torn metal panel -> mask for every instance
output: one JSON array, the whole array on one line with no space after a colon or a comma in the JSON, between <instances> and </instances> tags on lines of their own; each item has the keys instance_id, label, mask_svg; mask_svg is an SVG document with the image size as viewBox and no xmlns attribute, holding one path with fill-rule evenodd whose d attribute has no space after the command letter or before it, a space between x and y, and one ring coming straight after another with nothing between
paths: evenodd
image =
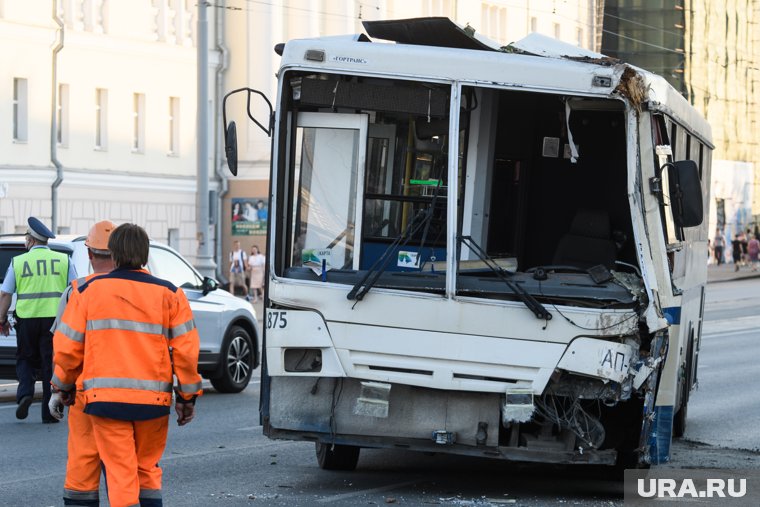
<instances>
[{"instance_id":1,"label":"torn metal panel","mask_svg":"<svg viewBox=\"0 0 760 507\"><path fill-rule=\"evenodd\" d=\"M626 273L617 271L613 271L612 274L616 282L622 285L630 291L633 296L634 300L639 301L642 307L646 306L647 300L646 290L642 279L640 276L630 273Z\"/></svg>"},{"instance_id":2,"label":"torn metal panel","mask_svg":"<svg viewBox=\"0 0 760 507\"><path fill-rule=\"evenodd\" d=\"M573 138L572 130L570 126L570 121L571 107L569 101L565 101L565 117L568 140L570 151L570 157L571 163L576 163L579 155L578 150Z\"/></svg>"},{"instance_id":3,"label":"torn metal panel","mask_svg":"<svg viewBox=\"0 0 760 507\"><path fill-rule=\"evenodd\" d=\"M427 18L415 18L392 20L370 21L363 21L364 27L370 37L406 44L441 47L477 50L497 51L501 48L499 44L485 37L475 34L475 30L469 26L462 27L445 17L429 17Z\"/></svg>"},{"instance_id":4,"label":"torn metal panel","mask_svg":"<svg viewBox=\"0 0 760 507\"><path fill-rule=\"evenodd\" d=\"M502 46L497 42L476 32L470 25L462 26L445 17L429 17L425 18L413 18L394 20L362 21L369 37L405 44L514 53L524 54L549 58L559 58L606 66L619 64L620 60L573 45L558 40L538 33L532 33L518 41Z\"/></svg>"},{"instance_id":5,"label":"torn metal panel","mask_svg":"<svg viewBox=\"0 0 760 507\"><path fill-rule=\"evenodd\" d=\"M584 337L578 337L571 342L557 367L567 371L599 378L606 382L611 381L622 383L629 375L634 360L638 358L638 351L631 345L627 343L618 343L606 340Z\"/></svg>"},{"instance_id":6,"label":"torn metal panel","mask_svg":"<svg viewBox=\"0 0 760 507\"><path fill-rule=\"evenodd\" d=\"M629 150L627 163L629 167L628 175L629 202L631 209L641 211L631 213L638 263L647 297L643 317L650 333L666 328L668 324L660 307L658 291L659 286L658 279L670 280L660 267L660 263L655 263L653 248L658 243L650 240L649 224L656 224L659 219L659 205L655 199L650 199L643 194L643 183L649 175L640 173L649 165L641 163L640 157L642 153L648 153L653 151L651 128L651 122L642 115L631 114L630 108L627 116L628 128L628 143L635 143L638 138L641 146L639 150ZM650 234L659 234L657 229Z\"/></svg>"},{"instance_id":7,"label":"torn metal panel","mask_svg":"<svg viewBox=\"0 0 760 507\"><path fill-rule=\"evenodd\" d=\"M639 320L637 313L599 313L596 326L594 332L599 334L599 336L620 336L631 335L637 333Z\"/></svg>"},{"instance_id":8,"label":"torn metal panel","mask_svg":"<svg viewBox=\"0 0 760 507\"><path fill-rule=\"evenodd\" d=\"M509 52L516 52L538 56L554 58L582 59L590 63L597 63L601 65L610 65L619 62L619 60L576 46L572 45L544 35L534 32L521 39L506 46L505 50Z\"/></svg>"},{"instance_id":9,"label":"torn metal panel","mask_svg":"<svg viewBox=\"0 0 760 507\"><path fill-rule=\"evenodd\" d=\"M619 384L614 382L605 382L599 379L568 373L561 373L553 383L548 387L547 394L582 400L598 400L609 405L613 405L619 401L624 401L630 398L631 391L628 380L623 384Z\"/></svg>"},{"instance_id":10,"label":"torn metal panel","mask_svg":"<svg viewBox=\"0 0 760 507\"><path fill-rule=\"evenodd\" d=\"M627 98L637 113L641 113L643 104L648 100L648 86L643 75L631 66L625 65L622 75L618 84L614 91Z\"/></svg>"},{"instance_id":11,"label":"torn metal panel","mask_svg":"<svg viewBox=\"0 0 760 507\"><path fill-rule=\"evenodd\" d=\"M657 395L657 386L660 375L649 375L645 384L644 411L639 443L642 453L641 462L645 463L658 464L668 461L672 427L672 407L655 407L655 402ZM656 365L656 371L660 371L668 352L668 340L666 331L658 331L651 344L651 356L654 360ZM664 417L659 411L666 410Z\"/></svg>"}]
</instances>

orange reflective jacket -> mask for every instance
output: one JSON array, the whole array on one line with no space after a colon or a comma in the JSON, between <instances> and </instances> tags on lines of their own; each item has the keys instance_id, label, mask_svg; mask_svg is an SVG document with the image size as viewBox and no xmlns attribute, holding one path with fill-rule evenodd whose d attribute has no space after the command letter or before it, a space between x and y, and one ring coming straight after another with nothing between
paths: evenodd
<instances>
[{"instance_id":1,"label":"orange reflective jacket","mask_svg":"<svg viewBox=\"0 0 760 507\"><path fill-rule=\"evenodd\" d=\"M82 285L92 278L104 273L93 273L86 276L72 280L70 284L64 292L59 303L58 310L51 332L55 333L55 332L60 324L63 313L73 292L80 286ZM54 368L53 373L59 378L63 375L63 371L59 365L54 362L53 367ZM76 389L81 392L83 388L81 375L77 378L76 385Z\"/></svg>"},{"instance_id":2,"label":"orange reflective jacket","mask_svg":"<svg viewBox=\"0 0 760 507\"><path fill-rule=\"evenodd\" d=\"M105 402L112 408L122 405L169 406L172 398L173 374L177 377L178 385L176 391L184 400L202 394L201 379L197 372L199 339L189 304L183 292L167 281L154 277L144 270L116 269L110 273L94 277L74 290L54 336L54 361L56 369L51 383L63 390L71 390L80 373L86 404Z\"/></svg>"}]
</instances>

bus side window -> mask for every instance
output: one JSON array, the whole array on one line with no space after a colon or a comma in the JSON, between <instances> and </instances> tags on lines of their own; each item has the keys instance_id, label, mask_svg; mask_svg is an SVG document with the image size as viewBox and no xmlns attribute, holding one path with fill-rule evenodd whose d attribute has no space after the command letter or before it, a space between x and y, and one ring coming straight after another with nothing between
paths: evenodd
<instances>
[{"instance_id":1,"label":"bus side window","mask_svg":"<svg viewBox=\"0 0 760 507\"><path fill-rule=\"evenodd\" d=\"M683 230L675 225L670 200L670 192L668 168L664 165L674 160L674 151L684 147L684 139L679 138L679 127L673 122L667 122L663 115L658 114L652 116L655 151L654 158L656 166L655 170L657 174L662 167L661 177L662 191L662 200L661 215L664 236L668 245L676 244L683 240ZM671 133L669 138L666 123L670 123Z\"/></svg>"}]
</instances>

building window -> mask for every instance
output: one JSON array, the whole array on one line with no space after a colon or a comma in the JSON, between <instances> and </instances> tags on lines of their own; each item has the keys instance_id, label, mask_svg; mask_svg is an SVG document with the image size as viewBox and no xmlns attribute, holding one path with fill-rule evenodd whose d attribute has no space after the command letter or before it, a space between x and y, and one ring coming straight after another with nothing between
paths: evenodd
<instances>
[{"instance_id":1,"label":"building window","mask_svg":"<svg viewBox=\"0 0 760 507\"><path fill-rule=\"evenodd\" d=\"M584 47L584 35L583 30L582 28L578 28L576 29L577 41L577 45L580 47Z\"/></svg>"},{"instance_id":2,"label":"building window","mask_svg":"<svg viewBox=\"0 0 760 507\"><path fill-rule=\"evenodd\" d=\"M107 124L108 102L108 92L106 89L96 88L95 107L95 148L99 150L107 150Z\"/></svg>"},{"instance_id":3,"label":"building window","mask_svg":"<svg viewBox=\"0 0 760 507\"><path fill-rule=\"evenodd\" d=\"M450 0L424 0L422 4L424 16L451 16L451 11Z\"/></svg>"},{"instance_id":4,"label":"building window","mask_svg":"<svg viewBox=\"0 0 760 507\"><path fill-rule=\"evenodd\" d=\"M133 96L133 132L132 151L135 152L140 153L144 152L145 144L145 94L139 93L135 93Z\"/></svg>"},{"instance_id":5,"label":"building window","mask_svg":"<svg viewBox=\"0 0 760 507\"><path fill-rule=\"evenodd\" d=\"M488 28L490 38L498 40L499 36L498 15L498 8L494 6L490 6L488 11L489 15L489 19Z\"/></svg>"},{"instance_id":6,"label":"building window","mask_svg":"<svg viewBox=\"0 0 760 507\"><path fill-rule=\"evenodd\" d=\"M67 147L69 140L69 84L59 84L58 89L56 127L56 137L58 145L62 147Z\"/></svg>"},{"instance_id":7,"label":"building window","mask_svg":"<svg viewBox=\"0 0 760 507\"><path fill-rule=\"evenodd\" d=\"M499 41L506 39L506 8L499 7L491 4L483 3L481 6L481 30L485 35L494 40Z\"/></svg>"},{"instance_id":8,"label":"building window","mask_svg":"<svg viewBox=\"0 0 760 507\"><path fill-rule=\"evenodd\" d=\"M178 155L180 147L180 139L179 134L180 122L179 113L180 115L179 101L179 97L169 97L169 155Z\"/></svg>"},{"instance_id":9,"label":"building window","mask_svg":"<svg viewBox=\"0 0 760 507\"><path fill-rule=\"evenodd\" d=\"M25 78L14 78L13 85L13 140L17 142L27 142L28 138L28 80Z\"/></svg>"},{"instance_id":10,"label":"building window","mask_svg":"<svg viewBox=\"0 0 760 507\"><path fill-rule=\"evenodd\" d=\"M179 229L175 228L169 228L168 233L167 244L172 248L178 251L180 246L179 235Z\"/></svg>"},{"instance_id":11,"label":"building window","mask_svg":"<svg viewBox=\"0 0 760 507\"><path fill-rule=\"evenodd\" d=\"M533 33L537 32L537 18L535 17L531 17L530 20L530 32Z\"/></svg>"},{"instance_id":12,"label":"building window","mask_svg":"<svg viewBox=\"0 0 760 507\"><path fill-rule=\"evenodd\" d=\"M559 23L555 23L553 24L554 32L554 38L559 40L561 37L561 30L560 25Z\"/></svg>"}]
</instances>

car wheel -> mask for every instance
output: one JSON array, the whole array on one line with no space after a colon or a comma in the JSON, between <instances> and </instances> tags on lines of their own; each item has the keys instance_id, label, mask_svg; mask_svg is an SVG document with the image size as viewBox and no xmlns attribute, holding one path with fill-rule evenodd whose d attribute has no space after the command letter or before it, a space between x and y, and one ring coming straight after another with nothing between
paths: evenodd
<instances>
[{"instance_id":1,"label":"car wheel","mask_svg":"<svg viewBox=\"0 0 760 507\"><path fill-rule=\"evenodd\" d=\"M320 468L326 470L337 470L350 471L355 469L357 465L360 452L360 447L345 445L334 445L318 442L316 442L316 450L317 460Z\"/></svg>"},{"instance_id":2,"label":"car wheel","mask_svg":"<svg viewBox=\"0 0 760 507\"><path fill-rule=\"evenodd\" d=\"M221 369L221 375L209 379L216 391L227 393L237 393L245 389L250 380L255 361L254 350L251 338L246 330L238 326L232 326L223 344L220 355Z\"/></svg>"}]
</instances>

